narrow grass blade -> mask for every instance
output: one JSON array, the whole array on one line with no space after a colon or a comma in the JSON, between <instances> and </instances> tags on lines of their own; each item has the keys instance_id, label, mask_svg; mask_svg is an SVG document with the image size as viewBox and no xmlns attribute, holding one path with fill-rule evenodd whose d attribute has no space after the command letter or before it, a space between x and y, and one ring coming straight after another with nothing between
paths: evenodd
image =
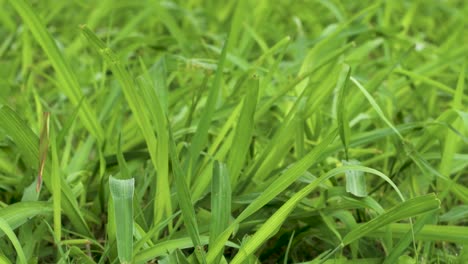
<instances>
[{"instance_id":1,"label":"narrow grass blade","mask_svg":"<svg viewBox=\"0 0 468 264\"><path fill-rule=\"evenodd\" d=\"M39 141L39 157L40 157L38 169L38 176L36 190L39 194L42 184L42 178L45 164L49 147L49 121L50 113L44 111L43 116L43 124L41 128L41 131Z\"/></svg>"},{"instance_id":2,"label":"narrow grass blade","mask_svg":"<svg viewBox=\"0 0 468 264\"><path fill-rule=\"evenodd\" d=\"M192 173L197 166L196 162L199 156L200 152L205 145L207 141L208 137L208 131L215 111L216 105L221 88L222 84L222 79L225 61L226 61L227 52L230 40L230 36L229 33L224 45L219 60L215 76L212 84L210 87L207 98L206 104L201 114L201 118L198 125L194 136L193 136L189 151L190 155L185 171L188 173L189 185L191 185Z\"/></svg>"},{"instance_id":3,"label":"narrow grass blade","mask_svg":"<svg viewBox=\"0 0 468 264\"><path fill-rule=\"evenodd\" d=\"M137 89L135 83L130 74L120 61L117 55L84 24L81 28L82 32L89 42L104 58L120 83L121 88L132 112L136 118L139 127L145 139L153 165L156 169L160 169L157 165L162 165L161 164L157 157L158 153L156 136L155 136L148 108L146 107L146 103ZM167 193L167 189L165 189L162 194L156 194L157 197L163 199L163 201L155 201L162 210L156 210L155 221L157 222L164 218L163 212L168 212L170 209L170 203L166 202L171 200ZM162 188L167 188L167 184L161 184ZM167 176L163 176L162 179L167 181ZM154 120L154 122L165 122L160 120ZM160 168L162 173L165 168ZM152 96L150 100L154 99ZM161 180L157 182L161 183Z\"/></svg>"},{"instance_id":4,"label":"narrow grass blade","mask_svg":"<svg viewBox=\"0 0 468 264\"><path fill-rule=\"evenodd\" d=\"M97 263L95 262L85 253L79 248L75 246L72 246L69 251L71 256L74 256L74 260L78 262L78 263L87 264L93 264Z\"/></svg>"},{"instance_id":5,"label":"narrow grass blade","mask_svg":"<svg viewBox=\"0 0 468 264\"><path fill-rule=\"evenodd\" d=\"M134 260L136 264L143 263L147 263L147 261L155 258L161 256L166 255L169 251L169 253L177 249L186 249L194 247L193 241L189 236L180 238L163 241L157 244L153 247L143 250L137 254ZM201 236L200 239L201 245L204 245L208 244L209 238L206 236ZM234 243L226 243L227 246L233 247L237 247Z\"/></svg>"},{"instance_id":6,"label":"narrow grass blade","mask_svg":"<svg viewBox=\"0 0 468 264\"><path fill-rule=\"evenodd\" d=\"M171 130L169 130L169 136L170 144L169 146L170 154L177 192L177 198L182 212L182 216L188 232L193 242L194 248L200 248L202 247L194 206L193 208L192 200L189 188L178 158L176 146L173 138ZM196 256L199 262L206 263L204 251L202 251Z\"/></svg>"},{"instance_id":7,"label":"narrow grass blade","mask_svg":"<svg viewBox=\"0 0 468 264\"><path fill-rule=\"evenodd\" d=\"M403 69L396 69L395 72L401 74L405 75L415 80L423 82L449 94L453 95L457 92L454 89L440 82L436 81L433 80L421 74L410 71ZM462 95L462 99L464 102L468 102L468 96L466 95Z\"/></svg>"},{"instance_id":8,"label":"narrow grass blade","mask_svg":"<svg viewBox=\"0 0 468 264\"><path fill-rule=\"evenodd\" d=\"M10 3L20 15L42 48L49 58L58 76L57 76L62 88L75 106L78 105L83 96L76 76L60 51L51 35L47 30L42 20L32 8L29 3L23 0L9 0ZM103 132L101 127L100 127L96 117L86 100L80 108L80 118L89 131L96 137L99 142L103 142Z\"/></svg>"},{"instance_id":9,"label":"narrow grass blade","mask_svg":"<svg viewBox=\"0 0 468 264\"><path fill-rule=\"evenodd\" d=\"M446 135L442 155L442 159L439 166L439 170L442 175L445 175L450 178L451 171L453 158L456 153L459 146L459 140L457 137L453 137ZM461 70L458 78L457 85L455 93L453 100L452 105L455 111L458 110L463 111L463 107L462 102L463 91L465 87L465 63ZM444 190L441 195L441 199L445 198L449 192L454 181L452 181L448 184L444 181L437 181L437 186L440 191ZM455 120L452 124L455 129L461 131L462 128L460 120ZM450 130L445 133L450 133ZM448 185L450 188L447 188Z\"/></svg>"},{"instance_id":10,"label":"narrow grass blade","mask_svg":"<svg viewBox=\"0 0 468 264\"><path fill-rule=\"evenodd\" d=\"M155 13L159 19L169 31L171 34L177 41L181 50L185 53L188 53L189 45L190 45L187 40L185 34L179 26L175 18L166 8L163 4L159 2L152 5Z\"/></svg>"},{"instance_id":11,"label":"narrow grass blade","mask_svg":"<svg viewBox=\"0 0 468 264\"><path fill-rule=\"evenodd\" d=\"M142 238L135 243L134 250L135 254L139 252L142 247L147 243L151 243L151 238L157 233L159 232L165 227L176 217L181 213L177 212L170 217L161 222L157 225L153 226Z\"/></svg>"},{"instance_id":12,"label":"narrow grass blade","mask_svg":"<svg viewBox=\"0 0 468 264\"><path fill-rule=\"evenodd\" d=\"M412 227L400 240L396 246L392 249L390 253L385 259L384 264L398 263L398 258L404 254L404 252L409 247L410 243L414 241L416 235L421 231L425 224L435 218L435 213L429 213L424 215L417 220Z\"/></svg>"},{"instance_id":13,"label":"narrow grass blade","mask_svg":"<svg viewBox=\"0 0 468 264\"><path fill-rule=\"evenodd\" d=\"M276 93L269 99L265 103L261 104L259 108L256 112L255 117L257 119L263 116L270 108L276 102L288 92L292 90L296 87L300 85L306 80L308 81L310 76L311 76L317 72L322 69L327 65L334 61L347 50L353 46L353 44L346 44L341 48L326 55L326 57L309 70L300 74L300 75L296 77L293 81L282 87L280 91Z\"/></svg>"},{"instance_id":14,"label":"narrow grass blade","mask_svg":"<svg viewBox=\"0 0 468 264\"><path fill-rule=\"evenodd\" d=\"M385 115L380 107L372 96L354 77L350 77L350 79L359 89L362 92L373 108L377 113L382 120L392 129L399 138L399 139L403 140L403 136L401 134L395 127L388 119Z\"/></svg>"},{"instance_id":15,"label":"narrow grass blade","mask_svg":"<svg viewBox=\"0 0 468 264\"><path fill-rule=\"evenodd\" d=\"M280 177L275 181L256 199L241 213L238 217L218 238L215 243L212 244L215 246L210 249L207 255L207 259L208 263L215 263L214 261L216 257L221 251L224 244L228 239L235 226L257 211L293 183L311 166L323 158L323 152L330 143L331 145L337 134L336 128L335 130L328 134L328 136L322 140L320 144L318 145L302 159L297 162L292 166ZM281 222L281 218L276 220ZM288 213L287 209L284 213Z\"/></svg>"},{"instance_id":16,"label":"narrow grass blade","mask_svg":"<svg viewBox=\"0 0 468 264\"><path fill-rule=\"evenodd\" d=\"M337 113L338 128L341 141L342 141L345 152L345 157L347 161L349 159L348 152L350 137L350 129L349 124L348 113L346 107L346 98L348 81L351 73L351 69L349 65L343 63L342 69L337 82L336 88L338 91L337 108L336 115Z\"/></svg>"},{"instance_id":17,"label":"narrow grass blade","mask_svg":"<svg viewBox=\"0 0 468 264\"><path fill-rule=\"evenodd\" d=\"M264 243L269 238L274 234L301 200L303 199L320 185L321 183L330 178L345 172L350 169L368 172L376 175L388 181L403 200L403 198L398 189L389 178L380 172L372 169L361 166L351 165L353 166L345 166L331 170L312 182L295 194L272 215L258 230L247 243L243 245L231 263L243 263L244 260ZM235 223L239 221L244 213L249 207L236 219ZM432 200L436 201L439 207L439 201L435 199L434 194ZM348 235L343 238L344 242ZM329 257L332 254L328 254ZM351 240L348 244L352 242Z\"/></svg>"},{"instance_id":18,"label":"narrow grass blade","mask_svg":"<svg viewBox=\"0 0 468 264\"><path fill-rule=\"evenodd\" d=\"M297 121L296 117L299 113L301 109L312 96L313 89L305 89L297 99L294 105L287 114L278 130L256 160L254 164L252 164L248 171L249 176L253 174L254 181L260 182L266 179L270 172L274 170L277 165L277 162L283 158L291 146L290 144L294 139L294 133L291 133L291 130ZM308 110L315 110L318 103L313 107L309 107ZM322 100L314 98L317 103ZM326 95L326 92L322 93Z\"/></svg>"},{"instance_id":19,"label":"narrow grass blade","mask_svg":"<svg viewBox=\"0 0 468 264\"><path fill-rule=\"evenodd\" d=\"M254 213L270 201L275 197L298 179L309 168L314 164L324 158L323 153L327 146L333 142L336 137L337 132L336 129L328 134L320 143L302 159L298 161L288 169L275 181L253 202L238 216L239 221L242 221Z\"/></svg>"},{"instance_id":20,"label":"narrow grass blade","mask_svg":"<svg viewBox=\"0 0 468 264\"><path fill-rule=\"evenodd\" d=\"M468 227L464 226L452 226L434 225L426 224L419 233L415 234L415 239L419 241L434 241L432 242L442 241L454 243L462 245L468 244ZM394 223L389 225L390 230L395 238L401 238L405 236L411 229L410 224L402 223ZM370 233L366 234L366 237L370 237L377 238L382 237L388 230L385 228L380 228Z\"/></svg>"},{"instance_id":21,"label":"narrow grass blade","mask_svg":"<svg viewBox=\"0 0 468 264\"><path fill-rule=\"evenodd\" d=\"M0 217L0 230L7 235L14 247L16 251L16 253L18 257L19 262L23 264L27 264L28 263L26 257L19 241L12 229L4 219Z\"/></svg>"},{"instance_id":22,"label":"narrow grass blade","mask_svg":"<svg viewBox=\"0 0 468 264\"><path fill-rule=\"evenodd\" d=\"M464 219L468 219L468 205L458 205L460 206L455 206L448 211L448 212L444 214L439 217L439 220L445 222L452 222L459 221Z\"/></svg>"},{"instance_id":23,"label":"narrow grass blade","mask_svg":"<svg viewBox=\"0 0 468 264\"><path fill-rule=\"evenodd\" d=\"M157 145L157 166L156 191L153 212L155 216L155 222L158 223L165 216L172 215L171 192L169 174L169 145L167 113L168 109L167 95L165 58L162 58L155 66L155 73L150 74L140 58L140 63L144 74L137 79L137 83L141 91L146 104L146 108L149 109L149 114L154 125L158 140ZM154 77L154 84L150 75L155 75Z\"/></svg>"},{"instance_id":24,"label":"narrow grass blade","mask_svg":"<svg viewBox=\"0 0 468 264\"><path fill-rule=\"evenodd\" d=\"M285 254L285 255L284 259L283 264L287 264L288 263L289 255L291 248L295 233L295 231L293 231L289 240Z\"/></svg>"},{"instance_id":25,"label":"narrow grass blade","mask_svg":"<svg viewBox=\"0 0 468 264\"><path fill-rule=\"evenodd\" d=\"M114 204L115 226L119 259L121 263L132 263L133 251L133 206L134 184L134 179L117 179L111 176L109 179L109 184L110 190Z\"/></svg>"},{"instance_id":26,"label":"narrow grass blade","mask_svg":"<svg viewBox=\"0 0 468 264\"><path fill-rule=\"evenodd\" d=\"M33 202L21 202L10 205L4 208L0 209L0 218L7 222L9 227L14 230L19 227L25 223L29 220L38 215L47 216L52 215L53 209L52 204L48 202L43 202L35 201ZM0 231L0 238L5 234Z\"/></svg>"},{"instance_id":27,"label":"narrow grass blade","mask_svg":"<svg viewBox=\"0 0 468 264\"><path fill-rule=\"evenodd\" d=\"M347 245L356 240L388 224L424 213L429 212L436 210L440 208L440 200L438 200L434 194L430 194L426 195L413 198L408 200L393 207L383 214L378 216L366 223L358 226L350 232L343 238L342 245Z\"/></svg>"},{"instance_id":28,"label":"narrow grass blade","mask_svg":"<svg viewBox=\"0 0 468 264\"><path fill-rule=\"evenodd\" d=\"M213 168L213 177L212 181L211 202L210 237L209 243L210 241L209 248L213 247L213 243L215 243L217 237L228 227L231 214L231 187L229 174L227 169L225 165L217 161L215 161ZM221 253L214 259L217 264L221 259L222 255Z\"/></svg>"},{"instance_id":29,"label":"narrow grass blade","mask_svg":"<svg viewBox=\"0 0 468 264\"><path fill-rule=\"evenodd\" d=\"M231 180L231 184L234 188L237 183L239 175L246 159L252 137L254 125L254 117L258 96L258 89L259 81L255 76L250 78L250 79L247 83L248 92L245 96L241 112L235 130L231 148L227 162L228 169Z\"/></svg>"},{"instance_id":30,"label":"narrow grass blade","mask_svg":"<svg viewBox=\"0 0 468 264\"><path fill-rule=\"evenodd\" d=\"M61 175L59 167L59 161L57 147L57 139L54 126L51 129L50 138L52 159L51 160L51 182L53 197L52 196L53 203L53 207L54 211L53 216L55 241L60 243L62 235L62 224L61 220L62 212L62 203L61 180Z\"/></svg>"},{"instance_id":31,"label":"narrow grass blade","mask_svg":"<svg viewBox=\"0 0 468 264\"><path fill-rule=\"evenodd\" d=\"M34 169L39 163L39 153L38 138L32 131L10 107L0 105L0 125L9 136L12 137L27 165ZM61 199L62 205L64 212L79 232L89 237L92 237L87 224L80 210L72 191L67 183L64 179L61 179L61 190L63 199ZM51 167L49 163L46 163L44 170L44 182L49 189L52 189L52 185L50 177Z\"/></svg>"}]
</instances>

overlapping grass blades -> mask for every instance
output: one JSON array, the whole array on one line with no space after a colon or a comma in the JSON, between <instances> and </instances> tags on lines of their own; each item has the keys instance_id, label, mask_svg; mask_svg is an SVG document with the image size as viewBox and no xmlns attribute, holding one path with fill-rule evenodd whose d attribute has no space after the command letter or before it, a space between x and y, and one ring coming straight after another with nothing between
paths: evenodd
<instances>
[{"instance_id":1,"label":"overlapping grass blades","mask_svg":"<svg viewBox=\"0 0 468 264\"><path fill-rule=\"evenodd\" d=\"M0 0L0 145L0 263L111 263L115 262L206 263L416 263L421 262L466 263L468 230L465 226L467 197L468 125L466 85L466 36L465 21L468 11L461 1L318 1L313 4L300 1L159 1L26 1ZM38 174L43 176L44 185L36 192Z\"/></svg>"}]
</instances>

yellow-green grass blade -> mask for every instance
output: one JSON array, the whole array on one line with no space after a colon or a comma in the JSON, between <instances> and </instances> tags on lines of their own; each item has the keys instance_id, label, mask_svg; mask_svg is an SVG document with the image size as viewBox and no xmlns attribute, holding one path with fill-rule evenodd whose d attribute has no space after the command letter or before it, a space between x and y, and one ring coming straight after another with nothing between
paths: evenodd
<instances>
[{"instance_id":1,"label":"yellow-green grass blade","mask_svg":"<svg viewBox=\"0 0 468 264\"><path fill-rule=\"evenodd\" d=\"M76 76L60 51L51 35L47 30L42 20L31 7L29 3L23 0L9 0L10 3L15 9L21 17L35 38L49 58L57 74L57 77L61 87L74 105L78 105L83 96ZM103 132L88 102L84 101L79 113L82 121L89 131L96 137L99 142L102 142L103 138Z\"/></svg>"},{"instance_id":2,"label":"yellow-green grass blade","mask_svg":"<svg viewBox=\"0 0 468 264\"><path fill-rule=\"evenodd\" d=\"M254 124L254 117L258 96L258 88L259 82L256 76L251 76L246 85L248 90L245 96L238 122L237 122L232 143L227 161L227 165L233 188L237 185L239 175L247 157L247 155L253 134Z\"/></svg>"},{"instance_id":3,"label":"yellow-green grass blade","mask_svg":"<svg viewBox=\"0 0 468 264\"><path fill-rule=\"evenodd\" d=\"M140 93L138 93L137 88L133 79L116 54L85 25L81 26L82 32L94 49L102 55L119 82L129 106L137 121L139 127L145 139L152 162L156 169L160 169L158 167L159 163L157 155L158 153L156 136L155 136L153 128L146 104ZM155 221L157 222L163 219L164 215L163 212L168 212L170 208L170 203L159 201L155 201L158 205L159 210L156 210ZM168 199L166 191L163 199ZM159 198L161 194L156 194ZM159 120L156 122L163 122Z\"/></svg>"},{"instance_id":4,"label":"yellow-green grass blade","mask_svg":"<svg viewBox=\"0 0 468 264\"><path fill-rule=\"evenodd\" d=\"M349 259L339 258L330 260L322 261L318 258L316 260L305 262L297 263L300 264L349 264L381 264L383 259L379 258L371 258L357 259L347 260Z\"/></svg>"},{"instance_id":5,"label":"yellow-green grass blade","mask_svg":"<svg viewBox=\"0 0 468 264\"><path fill-rule=\"evenodd\" d=\"M71 246L69 252L70 255L74 257L74 260L80 263L87 264L94 264L97 262L95 262L91 259L89 255L88 255L79 248L76 246Z\"/></svg>"},{"instance_id":6,"label":"yellow-green grass blade","mask_svg":"<svg viewBox=\"0 0 468 264\"><path fill-rule=\"evenodd\" d=\"M313 89L304 89L300 96L298 97L296 102L284 119L280 127L264 149L257 160L250 167L247 172L249 176L254 174L253 178L255 182L261 182L268 176L270 172L274 170L277 165L278 161L282 159L290 147L291 142L294 140L294 133L290 133L293 128L299 111L301 110L312 95ZM310 107L310 109L315 110L315 107Z\"/></svg>"},{"instance_id":7,"label":"yellow-green grass blade","mask_svg":"<svg viewBox=\"0 0 468 264\"><path fill-rule=\"evenodd\" d=\"M286 94L297 86L303 83L304 80L308 80L309 77L316 73L320 70L334 61L347 50L354 46L353 44L347 44L333 52L327 53L325 57L318 63L314 65L311 69L298 75L293 81L289 82L283 87L282 87L280 91L276 93L264 103L260 105L256 113L255 118L257 119L263 116L271 107L276 102Z\"/></svg>"},{"instance_id":8,"label":"yellow-green grass blade","mask_svg":"<svg viewBox=\"0 0 468 264\"><path fill-rule=\"evenodd\" d=\"M351 69L349 65L343 63L342 69L340 73L336 87L338 95L337 102L337 108L336 112L339 132L340 138L343 144L345 152L345 157L347 161L349 158L348 152L350 136L350 131L348 113L346 107L346 101L348 81L350 77L351 73Z\"/></svg>"},{"instance_id":9,"label":"yellow-green grass blade","mask_svg":"<svg viewBox=\"0 0 468 264\"><path fill-rule=\"evenodd\" d=\"M362 86L360 82L353 77L350 77L350 79L359 89L362 92L373 108L377 113L382 120L392 129L399 138L401 140L403 140L403 136L401 134L395 127L388 119L385 115L381 108L377 103L371 94Z\"/></svg>"},{"instance_id":10,"label":"yellow-green grass blade","mask_svg":"<svg viewBox=\"0 0 468 264\"><path fill-rule=\"evenodd\" d=\"M133 178L129 179L117 179L111 176L109 179L110 192L112 196L114 207L115 231L117 243L118 255L121 263L132 263L133 253L133 200L135 180Z\"/></svg>"},{"instance_id":11,"label":"yellow-green grass blade","mask_svg":"<svg viewBox=\"0 0 468 264\"><path fill-rule=\"evenodd\" d=\"M149 244L151 243L152 246L151 240L152 237L159 232L164 228L176 217L181 213L177 212L170 217L161 222L157 225L154 226L135 243L134 250L134 254L136 255L144 245Z\"/></svg>"},{"instance_id":12,"label":"yellow-green grass blade","mask_svg":"<svg viewBox=\"0 0 468 264\"><path fill-rule=\"evenodd\" d=\"M425 224L431 221L435 217L435 213L429 213L420 217L414 224L411 229L406 232L395 247L391 249L390 253L385 259L384 264L396 263L399 257L403 255L405 250L407 249L411 242L414 242L415 236L421 231Z\"/></svg>"},{"instance_id":13,"label":"yellow-green grass blade","mask_svg":"<svg viewBox=\"0 0 468 264\"><path fill-rule=\"evenodd\" d=\"M398 204L384 213L374 218L368 222L359 226L351 231L343 238L342 245L347 245L356 240L388 224L424 213L430 212L436 210L440 208L440 202L434 194L429 194L407 200L403 202Z\"/></svg>"},{"instance_id":14,"label":"yellow-green grass blade","mask_svg":"<svg viewBox=\"0 0 468 264\"><path fill-rule=\"evenodd\" d=\"M27 264L28 263L25 255L21 245L17 237L9 225L7 221L5 221L1 216L0 218L0 230L7 235L14 247L16 251L16 253L18 257L18 262L23 264Z\"/></svg>"},{"instance_id":15,"label":"yellow-green grass blade","mask_svg":"<svg viewBox=\"0 0 468 264\"><path fill-rule=\"evenodd\" d=\"M167 120L167 99L166 72L166 63L164 58L160 59L155 66L156 73L151 74L155 75L152 79L150 74L140 57L140 64L143 70L143 75L136 79L138 86L142 92L144 99L157 135L157 167L156 190L155 201L153 211L155 216L155 222L158 223L162 217L171 215L172 211L169 171L169 145L168 128L169 124ZM165 206L161 206L162 201L164 201Z\"/></svg>"},{"instance_id":16,"label":"yellow-green grass blade","mask_svg":"<svg viewBox=\"0 0 468 264\"><path fill-rule=\"evenodd\" d=\"M221 251L224 244L227 241L235 226L256 212L262 207L273 199L293 183L311 166L323 158L323 152L329 144L331 144L335 138L337 133L336 129L328 134L317 146L302 159L297 162L286 171L278 178L256 199L239 215L236 219L218 238L214 244L213 242L214 247L211 247L207 255L207 259L208 263L215 263L214 261L216 257Z\"/></svg>"},{"instance_id":17,"label":"yellow-green grass blade","mask_svg":"<svg viewBox=\"0 0 468 264\"><path fill-rule=\"evenodd\" d=\"M359 171L350 170L345 172L346 178L346 191L358 197L366 197L367 195L367 188L366 179L364 173L360 171ZM355 160L351 160L349 161L343 161L344 166L345 165L357 165L361 164L357 161Z\"/></svg>"},{"instance_id":18,"label":"yellow-green grass blade","mask_svg":"<svg viewBox=\"0 0 468 264\"><path fill-rule=\"evenodd\" d=\"M178 249L184 249L193 248L194 246L192 239L189 237L184 237L180 238L172 239L160 242L154 246L143 250L138 253L133 261L137 264L142 263L146 263L150 260L167 254L172 251ZM200 236L200 241L202 245L207 245L209 242L209 236ZM236 248L238 246L230 242L226 243L226 247L227 246Z\"/></svg>"},{"instance_id":19,"label":"yellow-green grass blade","mask_svg":"<svg viewBox=\"0 0 468 264\"><path fill-rule=\"evenodd\" d=\"M23 158L28 166L35 168L39 162L39 139L32 131L10 107L0 105L0 125L13 140L17 146ZM64 179L61 179L61 190L63 199L61 199L62 205L64 212L78 231L84 235L91 237L91 235L88 226L81 213L77 202L69 186ZM52 184L50 175L51 169L50 163L46 163L44 169L44 182L49 189L52 190Z\"/></svg>"},{"instance_id":20,"label":"yellow-green grass blade","mask_svg":"<svg viewBox=\"0 0 468 264\"><path fill-rule=\"evenodd\" d=\"M449 94L454 95L456 94L456 90L440 82L436 81L433 80L425 76L414 71L410 71L403 69L395 69L395 73L406 75L415 80L423 82L428 84L440 90ZM461 95L461 98L465 103L468 102L468 95Z\"/></svg>"},{"instance_id":21,"label":"yellow-green grass blade","mask_svg":"<svg viewBox=\"0 0 468 264\"><path fill-rule=\"evenodd\" d=\"M1 253L0 254L0 262L3 263L7 264L11 264L11 262L6 256Z\"/></svg>"},{"instance_id":22,"label":"yellow-green grass blade","mask_svg":"<svg viewBox=\"0 0 468 264\"><path fill-rule=\"evenodd\" d=\"M213 174L211 192L211 209L210 230L210 234L209 247L212 247L215 242L217 237L228 227L231 214L231 179L225 164L215 161L213 168ZM216 264L217 262L218 264L222 256L221 251L215 259Z\"/></svg>"},{"instance_id":23,"label":"yellow-green grass blade","mask_svg":"<svg viewBox=\"0 0 468 264\"><path fill-rule=\"evenodd\" d=\"M308 194L314 190L323 182L334 176L345 172L348 170L353 170L367 172L377 175L387 181L395 190L398 193L402 200L405 200L395 184L386 176L380 172L372 169L361 166L351 165L334 169L325 174L312 182L295 194L270 217L260 228L245 245L240 248L239 252L235 257L231 263L242 263L249 255L254 253L264 242L274 234L301 200L305 198ZM347 234L343 239L344 242L348 242L346 239L350 240L346 245L352 242ZM352 231L350 233L352 238L356 238L356 235L353 236ZM440 206L437 199L437 206ZM375 228L381 227L379 225Z\"/></svg>"},{"instance_id":24,"label":"yellow-green grass blade","mask_svg":"<svg viewBox=\"0 0 468 264\"><path fill-rule=\"evenodd\" d=\"M435 242L442 241L454 243L461 245L465 245L468 244L468 227L464 226L457 226L449 225L451 226L439 225L427 224L422 227L422 229L415 235L415 239L419 241L431 241ZM390 232L392 233L395 238L403 238L411 229L411 225L404 223L394 223L389 225ZM377 238L382 237L388 230L384 228L379 228L370 233L366 234L366 237Z\"/></svg>"},{"instance_id":25,"label":"yellow-green grass blade","mask_svg":"<svg viewBox=\"0 0 468 264\"><path fill-rule=\"evenodd\" d=\"M30 201L26 202L19 202L8 206L4 208L0 209L0 217L5 221L6 221L9 227L14 230L22 225L37 215L48 216L52 215L53 209L52 204L48 202L36 201ZM0 231L0 237L4 235L4 233Z\"/></svg>"},{"instance_id":26,"label":"yellow-green grass blade","mask_svg":"<svg viewBox=\"0 0 468 264\"><path fill-rule=\"evenodd\" d=\"M214 79L209 89L207 97L205 106L202 111L201 118L199 122L195 133L192 139L189 151L190 155L184 170L188 173L188 181L190 187L192 178L192 173L196 170L197 166L197 160L208 139L208 131L215 111L216 105L220 92L222 88L222 83L223 71L225 63L230 40L230 36L229 33L225 42L220 56L215 75Z\"/></svg>"},{"instance_id":27,"label":"yellow-green grass blade","mask_svg":"<svg viewBox=\"0 0 468 264\"><path fill-rule=\"evenodd\" d=\"M61 223L62 210L61 206L62 204L61 179L61 175L59 167L59 162L57 146L57 139L54 125L52 126L50 132L50 141L52 158L51 161L51 183L53 196L52 199L54 212L53 210L53 225L54 229L55 241L59 243L62 238L62 221Z\"/></svg>"},{"instance_id":28,"label":"yellow-green grass blade","mask_svg":"<svg viewBox=\"0 0 468 264\"><path fill-rule=\"evenodd\" d=\"M192 201L190 190L187 183L187 179L184 177L184 173L181 167L177 153L175 142L171 131L169 127L169 139L170 141L169 146L170 154L177 193L176 194L182 213L182 216L186 227L195 248L201 249L202 247L198 225L194 207ZM196 256L199 262L206 263L205 257L205 253L202 249Z\"/></svg>"},{"instance_id":29,"label":"yellow-green grass blade","mask_svg":"<svg viewBox=\"0 0 468 264\"><path fill-rule=\"evenodd\" d=\"M225 160L225 158L229 153L230 148L232 143L233 134L231 133L234 126L235 128L236 120L242 108L242 103L239 103L233 110L231 114L222 127L216 137L211 143L204 161L203 167L204 171L200 172L203 176L205 172L207 173L209 169L206 165L212 160L208 157L214 157L219 160ZM211 179L208 179L196 181L192 187L193 193L192 199L198 200L203 193L206 192L207 186L211 183Z\"/></svg>"},{"instance_id":30,"label":"yellow-green grass blade","mask_svg":"<svg viewBox=\"0 0 468 264\"><path fill-rule=\"evenodd\" d=\"M188 53L189 48L189 44L186 38L186 35L179 26L175 18L166 8L162 3L163 2L158 2L154 4L153 5L153 10L159 19L169 31L171 34L177 41L181 50L184 52L182 53Z\"/></svg>"},{"instance_id":31,"label":"yellow-green grass blade","mask_svg":"<svg viewBox=\"0 0 468 264\"><path fill-rule=\"evenodd\" d=\"M460 142L459 138L446 135L443 149L442 154L442 158L439 166L439 170L442 175L446 175L450 179L449 185L444 181L437 181L438 189L443 192L439 198L443 199L447 196L454 182L450 178L453 157L460 148ZM452 106L455 111L463 111L462 99L463 93L465 86L465 63L461 69L458 79L457 85L452 103ZM462 127L461 120L456 119L452 124L454 128L459 131L462 131ZM445 133L450 133L450 130Z\"/></svg>"}]
</instances>

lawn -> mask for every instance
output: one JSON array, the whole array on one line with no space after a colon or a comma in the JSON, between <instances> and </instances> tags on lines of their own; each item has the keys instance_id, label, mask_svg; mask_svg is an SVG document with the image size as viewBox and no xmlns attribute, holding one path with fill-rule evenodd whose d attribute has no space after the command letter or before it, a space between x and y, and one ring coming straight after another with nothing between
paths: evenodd
<instances>
[{"instance_id":1,"label":"lawn","mask_svg":"<svg viewBox=\"0 0 468 264\"><path fill-rule=\"evenodd\" d=\"M0 0L0 263L329 263L352 264L377 263L468 263L468 39L468 5L465 1L409 0L349 1L328 0L150 1L110 1Z\"/></svg>"}]
</instances>

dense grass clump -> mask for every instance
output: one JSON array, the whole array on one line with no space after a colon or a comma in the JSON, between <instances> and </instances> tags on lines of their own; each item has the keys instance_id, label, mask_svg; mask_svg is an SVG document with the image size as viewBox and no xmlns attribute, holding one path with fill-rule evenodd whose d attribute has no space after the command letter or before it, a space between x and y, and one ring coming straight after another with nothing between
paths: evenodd
<instances>
[{"instance_id":1,"label":"dense grass clump","mask_svg":"<svg viewBox=\"0 0 468 264\"><path fill-rule=\"evenodd\" d=\"M468 34L466 24L468 8L464 1L389 1L246 1L56 1L0 0L0 263L296 263L468 263L468 115L467 74Z\"/></svg>"}]
</instances>

